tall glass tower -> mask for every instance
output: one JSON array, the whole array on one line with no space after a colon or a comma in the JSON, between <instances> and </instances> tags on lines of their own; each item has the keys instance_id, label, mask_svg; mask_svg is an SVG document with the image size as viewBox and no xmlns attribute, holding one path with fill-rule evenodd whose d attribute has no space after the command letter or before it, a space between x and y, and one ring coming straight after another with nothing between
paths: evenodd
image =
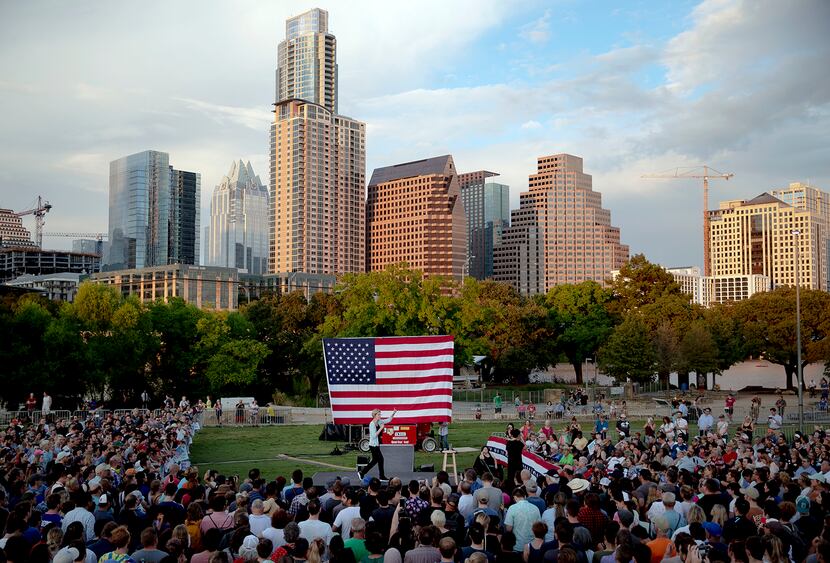
<instances>
[{"instance_id":1,"label":"tall glass tower","mask_svg":"<svg viewBox=\"0 0 830 563\"><path fill-rule=\"evenodd\" d=\"M207 265L235 268L253 274L267 274L269 244L268 203L269 199L267 190L253 170L250 161L246 164L240 160L233 163L229 172L215 188L211 202L211 222L209 231Z\"/></svg>"},{"instance_id":2,"label":"tall glass tower","mask_svg":"<svg viewBox=\"0 0 830 563\"><path fill-rule=\"evenodd\" d=\"M333 113L337 113L337 83L336 40L334 36L328 33L328 13L324 10L316 8L286 20L286 38L278 45L278 67L276 73L277 85L276 100L300 99L321 105Z\"/></svg>"},{"instance_id":3,"label":"tall glass tower","mask_svg":"<svg viewBox=\"0 0 830 563\"><path fill-rule=\"evenodd\" d=\"M198 264L199 244L197 234L199 230L200 174L173 169L169 164L169 155L163 152L148 150L121 158L110 163L109 201L109 243L101 268L108 270L139 268L177 263Z\"/></svg>"},{"instance_id":4,"label":"tall glass tower","mask_svg":"<svg viewBox=\"0 0 830 563\"><path fill-rule=\"evenodd\" d=\"M337 114L337 70L335 37L328 33L328 14L324 10L314 9L288 20L286 24L286 39L279 44L275 112L271 130L270 165L270 234L269 273L302 272L312 274L336 274L365 271L365 123Z\"/></svg>"}]
</instances>

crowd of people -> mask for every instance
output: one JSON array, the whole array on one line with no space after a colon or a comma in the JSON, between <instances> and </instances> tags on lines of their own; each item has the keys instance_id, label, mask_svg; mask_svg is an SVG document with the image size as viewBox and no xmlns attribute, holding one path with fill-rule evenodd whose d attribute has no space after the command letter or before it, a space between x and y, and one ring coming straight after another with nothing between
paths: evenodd
<instances>
[{"instance_id":1,"label":"crowd of people","mask_svg":"<svg viewBox=\"0 0 830 563\"><path fill-rule=\"evenodd\" d=\"M374 479L354 473L318 484L298 470L288 477L265 475L254 467L243 479L190 466L188 454L201 406L180 401L154 414L142 411L77 419L13 420L2 433L3 469L0 473L0 549L5 560L62 563L192 561L196 563L266 561L285 563L650 563L830 563L830 436L822 428L789 437L775 426L743 428L705 408L692 426L681 411L661 422L649 419L641 431L621 408L611 429L606 416L597 416L593 427L583 429L574 417L564 426L549 419L537 430L529 419L519 427L507 426L506 467L485 446L459 482L442 470L429 480ZM521 464L526 449L545 455L556 466L543 475Z\"/></svg>"}]
</instances>

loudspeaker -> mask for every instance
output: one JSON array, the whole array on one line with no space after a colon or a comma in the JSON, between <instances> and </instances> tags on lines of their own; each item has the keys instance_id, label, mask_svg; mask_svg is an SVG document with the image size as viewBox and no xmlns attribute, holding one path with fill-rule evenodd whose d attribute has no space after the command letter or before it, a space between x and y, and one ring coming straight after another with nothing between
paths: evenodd
<instances>
[{"instance_id":1,"label":"loudspeaker","mask_svg":"<svg viewBox=\"0 0 830 563\"><path fill-rule=\"evenodd\" d=\"M362 455L358 455L357 458L357 462L356 460L357 465L365 465L369 463L370 461L370 457L368 456Z\"/></svg>"},{"instance_id":2,"label":"loudspeaker","mask_svg":"<svg viewBox=\"0 0 830 563\"><path fill-rule=\"evenodd\" d=\"M435 467L434 464L427 464L419 466L419 470L421 472L431 472L431 473L435 471Z\"/></svg>"}]
</instances>

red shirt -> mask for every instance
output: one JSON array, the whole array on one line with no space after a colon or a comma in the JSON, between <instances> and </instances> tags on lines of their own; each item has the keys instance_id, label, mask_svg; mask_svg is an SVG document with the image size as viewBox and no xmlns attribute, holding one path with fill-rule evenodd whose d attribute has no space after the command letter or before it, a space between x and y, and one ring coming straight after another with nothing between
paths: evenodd
<instances>
[{"instance_id":1,"label":"red shirt","mask_svg":"<svg viewBox=\"0 0 830 563\"><path fill-rule=\"evenodd\" d=\"M733 407L736 401L737 400L733 397L727 397L725 400L725 406L729 408Z\"/></svg>"},{"instance_id":2,"label":"red shirt","mask_svg":"<svg viewBox=\"0 0 830 563\"><path fill-rule=\"evenodd\" d=\"M732 464L737 458L737 453L734 451L730 452L726 452L723 456L723 461L728 465L732 465Z\"/></svg>"}]
</instances>

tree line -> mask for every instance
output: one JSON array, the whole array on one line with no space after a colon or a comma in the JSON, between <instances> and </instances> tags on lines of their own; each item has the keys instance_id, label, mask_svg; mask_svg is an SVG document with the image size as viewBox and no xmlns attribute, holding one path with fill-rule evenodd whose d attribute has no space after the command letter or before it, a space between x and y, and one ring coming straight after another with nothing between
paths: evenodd
<instances>
[{"instance_id":1,"label":"tree line","mask_svg":"<svg viewBox=\"0 0 830 563\"><path fill-rule=\"evenodd\" d=\"M486 357L480 364L483 380L496 383L525 383L531 371L564 362L572 364L579 384L583 382L582 368L587 358L596 361L599 370L621 381L666 381L673 371L685 382L690 374L720 374L735 363L750 357L762 357L783 367L782 387L793 388L796 366L795 288L781 287L743 301L704 308L692 303L668 272L639 255L632 258L606 287L594 282L557 286L544 295L524 297L505 284L468 278L462 285L439 278L427 278L401 264L383 272L344 275L334 293L306 297L301 293L270 293L241 306L238 312L203 311L178 299L143 304L134 296L124 297L111 286L82 283L74 303L55 303L35 295L8 297L0 304L0 367L5 385L0 388L0 399L13 409L30 392L50 391L59 407L73 408L85 397L107 400L111 406L134 405L145 389L157 398L167 394L192 397L253 395L268 401L276 392L312 400L326 388L321 339L328 337L362 337L404 335L453 334L456 340L456 366L469 365L475 355ZM830 293L801 289L803 365L830 360Z\"/></svg>"}]
</instances>

